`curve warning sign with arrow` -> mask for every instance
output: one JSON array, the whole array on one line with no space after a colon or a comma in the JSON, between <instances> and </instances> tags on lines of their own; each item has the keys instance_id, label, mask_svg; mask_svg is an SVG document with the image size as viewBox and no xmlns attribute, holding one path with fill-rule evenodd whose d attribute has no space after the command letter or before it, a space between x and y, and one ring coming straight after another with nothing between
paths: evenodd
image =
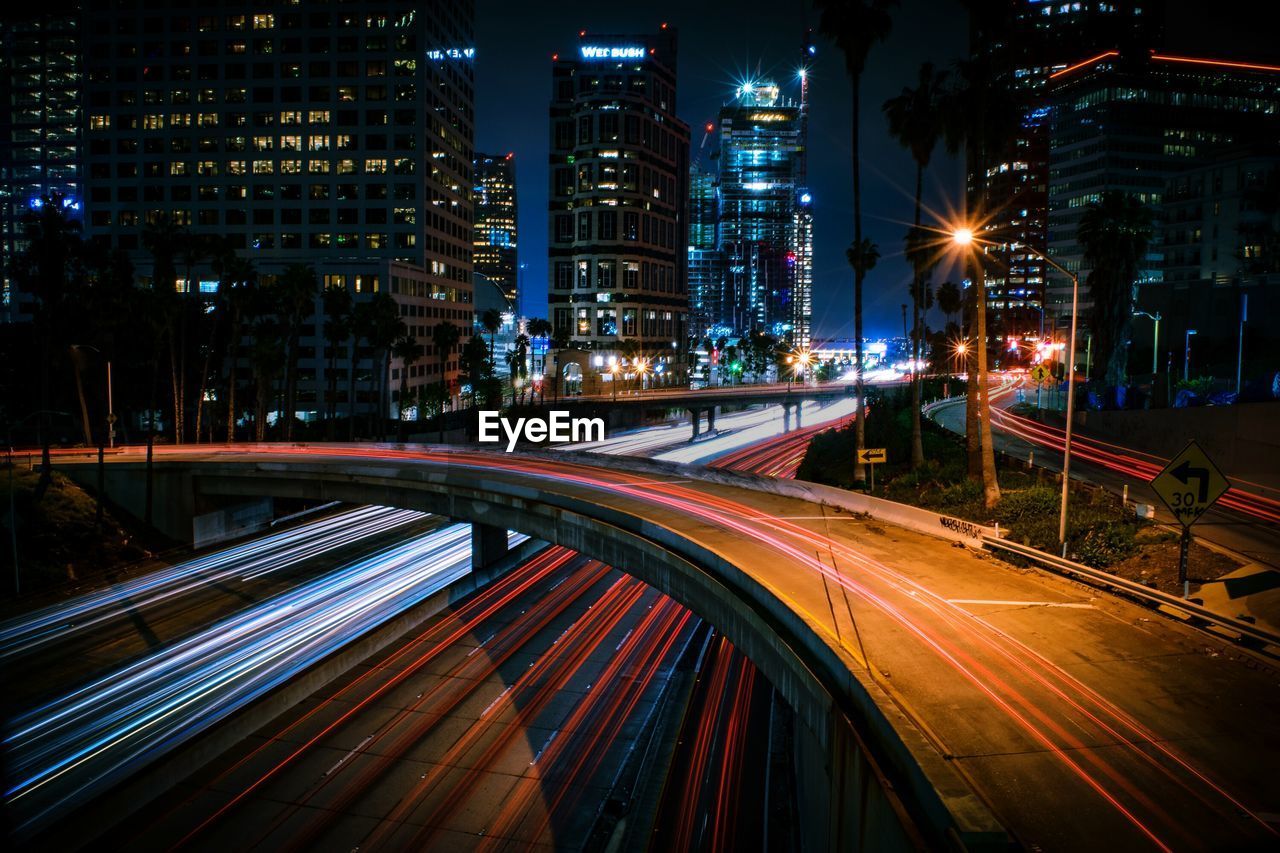
<instances>
[{"instance_id":1,"label":"curve warning sign with arrow","mask_svg":"<svg viewBox=\"0 0 1280 853\"><path fill-rule=\"evenodd\" d=\"M1230 488L1230 483L1195 441L1191 441L1151 482L1152 488L1184 527L1189 527Z\"/></svg>"}]
</instances>

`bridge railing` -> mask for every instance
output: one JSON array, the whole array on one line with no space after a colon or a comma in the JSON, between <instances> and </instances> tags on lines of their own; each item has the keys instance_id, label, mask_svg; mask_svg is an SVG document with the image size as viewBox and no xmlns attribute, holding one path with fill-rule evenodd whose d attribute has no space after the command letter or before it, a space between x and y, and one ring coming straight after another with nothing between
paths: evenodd
<instances>
[{"instance_id":1,"label":"bridge railing","mask_svg":"<svg viewBox=\"0 0 1280 853\"><path fill-rule=\"evenodd\" d=\"M983 536L983 545L989 549L1018 555L1052 571L1079 579L1091 585L1107 587L1152 606L1168 608L1185 614L1196 620L1217 626L1255 643L1280 649L1280 636L1248 622L1219 614L1197 603L1125 578L1066 559L1017 542L992 536Z\"/></svg>"}]
</instances>

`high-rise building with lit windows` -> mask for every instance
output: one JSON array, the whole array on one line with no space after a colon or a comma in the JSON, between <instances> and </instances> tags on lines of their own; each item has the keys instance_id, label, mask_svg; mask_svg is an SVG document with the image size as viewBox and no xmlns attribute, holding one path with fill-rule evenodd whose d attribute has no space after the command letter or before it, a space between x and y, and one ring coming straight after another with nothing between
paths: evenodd
<instances>
[{"instance_id":1,"label":"high-rise building with lit windows","mask_svg":"<svg viewBox=\"0 0 1280 853\"><path fill-rule=\"evenodd\" d=\"M991 4L984 14L971 14L971 49L979 62L992 61L1009 76L1002 82L1012 95L1019 115L1017 129L1005 154L988 164L985 175L969 174L969 209L984 219L984 238L992 242L986 282L989 325L994 336L1017 336L1039 332L1045 287L1062 285L1045 278L1055 276L1027 246L1044 253L1048 245L1049 205L1049 79L1052 74L1089 55L1123 46L1154 47L1160 42L1164 0L1009 0L1002 8Z\"/></svg>"},{"instance_id":2,"label":"high-rise building with lit windows","mask_svg":"<svg viewBox=\"0 0 1280 853\"><path fill-rule=\"evenodd\" d=\"M723 257L724 271L714 325L741 334L758 330L802 349L808 346L810 337L812 268L812 228L811 195L805 184L807 151L805 85L805 71L800 72L801 97L797 100L784 96L776 82L752 80L741 85L719 116L718 246Z\"/></svg>"},{"instance_id":3,"label":"high-rise building with lit windows","mask_svg":"<svg viewBox=\"0 0 1280 853\"><path fill-rule=\"evenodd\" d=\"M6 259L13 258L24 249L22 221L27 212L41 205L45 197L54 197L77 219L81 210L80 163L81 123L81 44L80 21L76 4L62 0L54 0L30 7L8 9L0 20L0 101L6 108L0 116L0 246ZM9 264L0 269L0 321L30 321L32 303L11 288Z\"/></svg>"},{"instance_id":4,"label":"high-rise building with lit windows","mask_svg":"<svg viewBox=\"0 0 1280 853\"><path fill-rule=\"evenodd\" d=\"M697 338L713 333L713 318L720 317L720 300L722 295L723 265L717 239L718 217L717 181L715 173L699 162L690 167L688 275L690 302L690 332Z\"/></svg>"},{"instance_id":5,"label":"high-rise building with lit windows","mask_svg":"<svg viewBox=\"0 0 1280 853\"><path fill-rule=\"evenodd\" d=\"M473 172L475 215L474 273L499 290L503 300L512 311L518 307L517 209L514 154L492 155L476 153ZM486 284L478 280L477 290Z\"/></svg>"},{"instance_id":6,"label":"high-rise building with lit windows","mask_svg":"<svg viewBox=\"0 0 1280 853\"><path fill-rule=\"evenodd\" d=\"M81 26L84 51L85 232L88 238L129 251L142 278L150 276L151 260L142 238L149 224L167 220L186 232L223 238L267 279L291 263L312 264L323 287L346 287L359 302L380 291L394 297L410 333L429 346L431 327L449 321L469 336L472 325L472 222L474 6L472 0L435 0L425 6L399 0L357 0L343 3L235 2L200 4L113 0L86 6ZM318 295L303 341L298 416L307 419L325 410L328 367ZM362 343L356 365L339 359L338 411L367 411L375 405L376 354ZM444 361L431 356L407 367L394 358L389 365L390 411L394 415L402 370L409 369L408 391L443 380L457 390L457 354ZM211 292L218 284L206 259L175 285L183 293ZM349 371L360 377L355 401L346 399Z\"/></svg>"},{"instance_id":7,"label":"high-rise building with lit windows","mask_svg":"<svg viewBox=\"0 0 1280 853\"><path fill-rule=\"evenodd\" d=\"M573 50L555 56L552 67L549 295L553 325L577 346L614 353L635 349L665 365L665 375L684 370L678 356L684 350L689 302L686 273L688 237L689 127L676 116L676 32L665 25L655 35L599 36L583 32Z\"/></svg>"},{"instance_id":8,"label":"high-rise building with lit windows","mask_svg":"<svg viewBox=\"0 0 1280 853\"><path fill-rule=\"evenodd\" d=\"M1180 191L1178 178L1216 161L1224 149L1280 139L1280 67L1152 52L1109 51L1071 65L1050 79L1053 107L1050 131L1049 189L1049 250L1058 261L1087 280L1089 272L1076 234L1082 215L1109 190L1132 195L1150 208L1156 229L1135 285L1154 284L1163 281L1167 267L1180 271L1188 265L1181 242L1168 248L1160 241L1185 229L1164 229L1163 215L1171 210L1188 216L1178 205L1165 210L1166 193ZM1055 283L1048 288L1049 315L1069 312L1071 283ZM1209 227L1232 227L1224 216ZM1081 304L1088 308L1088 289L1083 290Z\"/></svg>"}]
</instances>

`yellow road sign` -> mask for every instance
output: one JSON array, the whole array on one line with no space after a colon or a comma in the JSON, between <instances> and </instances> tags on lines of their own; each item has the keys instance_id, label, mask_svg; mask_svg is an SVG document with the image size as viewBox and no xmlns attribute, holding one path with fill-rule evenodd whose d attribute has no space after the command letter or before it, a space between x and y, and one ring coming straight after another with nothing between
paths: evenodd
<instances>
[{"instance_id":1,"label":"yellow road sign","mask_svg":"<svg viewBox=\"0 0 1280 853\"><path fill-rule=\"evenodd\" d=\"M858 451L858 460L862 463L866 464L887 462L887 452L885 448L866 448Z\"/></svg>"},{"instance_id":2,"label":"yellow road sign","mask_svg":"<svg viewBox=\"0 0 1280 853\"><path fill-rule=\"evenodd\" d=\"M1044 362L1034 366L1030 372L1030 378L1037 384L1043 384L1051 378L1051 372L1048 366Z\"/></svg>"},{"instance_id":3,"label":"yellow road sign","mask_svg":"<svg viewBox=\"0 0 1280 853\"><path fill-rule=\"evenodd\" d=\"M1153 489L1184 527L1189 527L1230 488L1230 483L1195 441L1191 441L1151 482Z\"/></svg>"}]
</instances>

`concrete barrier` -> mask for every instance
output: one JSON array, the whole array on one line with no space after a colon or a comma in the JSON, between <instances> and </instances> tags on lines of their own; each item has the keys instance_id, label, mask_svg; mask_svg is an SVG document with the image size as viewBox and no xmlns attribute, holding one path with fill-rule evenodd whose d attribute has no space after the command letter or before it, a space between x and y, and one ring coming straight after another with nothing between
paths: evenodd
<instances>
[{"instance_id":1,"label":"concrete barrier","mask_svg":"<svg viewBox=\"0 0 1280 853\"><path fill-rule=\"evenodd\" d=\"M999 537L997 529L924 509L831 486L803 481L737 473L721 469L693 467L686 464L577 451L529 451L527 454L652 475L663 475L703 481L805 500L849 512L868 515L879 520L921 533L961 543L980 550L984 536Z\"/></svg>"}]
</instances>

